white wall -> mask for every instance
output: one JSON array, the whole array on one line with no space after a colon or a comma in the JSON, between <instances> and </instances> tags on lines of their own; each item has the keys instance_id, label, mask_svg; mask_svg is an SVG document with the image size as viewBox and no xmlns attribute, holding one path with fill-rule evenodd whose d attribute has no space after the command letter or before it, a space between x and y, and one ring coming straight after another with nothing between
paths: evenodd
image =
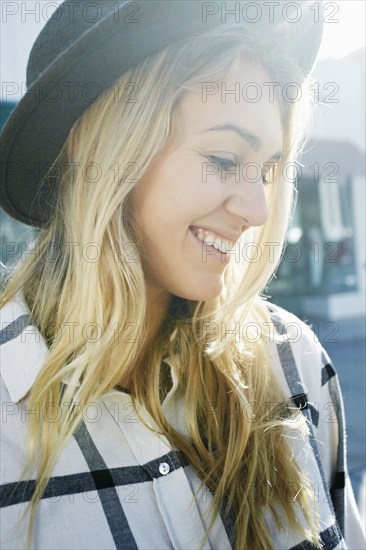
<instances>
[{"instance_id":1,"label":"white wall","mask_svg":"<svg viewBox=\"0 0 366 550\"><path fill-rule=\"evenodd\" d=\"M319 61L314 69L313 78L319 82L320 99L326 103L316 105L314 121L314 137L351 142L361 150L365 152L365 48L361 48L344 57L338 59L330 58ZM336 101L330 104L329 100Z\"/></svg>"}]
</instances>

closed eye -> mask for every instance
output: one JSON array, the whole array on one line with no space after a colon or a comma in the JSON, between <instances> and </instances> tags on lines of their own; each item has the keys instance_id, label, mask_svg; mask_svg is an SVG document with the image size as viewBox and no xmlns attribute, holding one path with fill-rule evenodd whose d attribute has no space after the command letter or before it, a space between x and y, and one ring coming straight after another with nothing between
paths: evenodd
<instances>
[{"instance_id":1,"label":"closed eye","mask_svg":"<svg viewBox=\"0 0 366 550\"><path fill-rule=\"evenodd\" d=\"M229 159L213 155L208 155L210 156L206 156L206 158L216 164L220 164L221 170L227 170L232 169L232 168L237 166L238 163ZM273 175L271 170L269 170L266 176L262 176L262 181L264 185L269 185L273 180Z\"/></svg>"},{"instance_id":2,"label":"closed eye","mask_svg":"<svg viewBox=\"0 0 366 550\"><path fill-rule=\"evenodd\" d=\"M226 159L222 157L212 155L205 157L215 163L219 164L221 167L221 169L227 170L227 169L235 167L238 163L229 159Z\"/></svg>"}]
</instances>

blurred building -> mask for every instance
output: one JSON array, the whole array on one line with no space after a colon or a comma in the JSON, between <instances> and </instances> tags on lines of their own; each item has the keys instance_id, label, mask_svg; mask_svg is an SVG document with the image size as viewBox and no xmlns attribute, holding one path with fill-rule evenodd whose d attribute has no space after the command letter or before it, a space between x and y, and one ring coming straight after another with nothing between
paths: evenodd
<instances>
[{"instance_id":1,"label":"blurred building","mask_svg":"<svg viewBox=\"0 0 366 550\"><path fill-rule=\"evenodd\" d=\"M366 260L365 255L365 182L365 47L339 59L327 59L317 63L313 77L317 84L314 88L315 105L312 138L306 146L301 161L297 185L298 192L296 208L288 235L288 245L276 276L269 285L268 292L272 300L299 315L317 319L339 320L365 316L366 310L365 275Z\"/></svg>"},{"instance_id":2,"label":"blurred building","mask_svg":"<svg viewBox=\"0 0 366 550\"><path fill-rule=\"evenodd\" d=\"M7 214L4 210L0 208L0 235L1 239L0 271L0 275L5 273L7 267L11 267L30 246L30 242L34 236L35 232L33 228L31 227L16 221ZM11 112L16 106L16 102L6 102L0 101L0 128L4 125Z\"/></svg>"},{"instance_id":3,"label":"blurred building","mask_svg":"<svg viewBox=\"0 0 366 550\"><path fill-rule=\"evenodd\" d=\"M301 315L334 320L365 315L365 203L365 155L350 142L322 140L308 142L306 153L302 157L301 175L297 183L298 194L296 207L288 236L288 244L278 271L270 286L270 293L277 303Z\"/></svg>"}]
</instances>

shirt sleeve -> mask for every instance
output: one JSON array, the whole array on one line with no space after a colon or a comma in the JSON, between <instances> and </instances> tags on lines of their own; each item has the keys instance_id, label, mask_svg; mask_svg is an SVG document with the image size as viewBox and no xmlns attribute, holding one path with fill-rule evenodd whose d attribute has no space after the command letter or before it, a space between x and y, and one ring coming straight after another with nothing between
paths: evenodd
<instances>
[{"instance_id":1,"label":"shirt sleeve","mask_svg":"<svg viewBox=\"0 0 366 550\"><path fill-rule=\"evenodd\" d=\"M283 383L288 385L291 397L305 397L306 403L304 411L314 435L316 448L314 452L318 453L320 461L319 466L322 471L322 482L326 484L326 499L330 505L345 545L340 547L352 550L366 550L366 541L359 511L357 507L347 467L346 424L343 397L337 373L328 354L309 325L290 312L272 304L269 309L277 332L286 337L288 344L277 346L286 381L280 378Z\"/></svg>"},{"instance_id":2,"label":"shirt sleeve","mask_svg":"<svg viewBox=\"0 0 366 550\"><path fill-rule=\"evenodd\" d=\"M359 510L357 506L348 471L347 458L346 420L342 393L337 373L328 354L320 344L322 356L322 399L319 409L319 420L318 439L320 444L319 448L320 454L323 454L323 462L325 469L332 473L328 478L331 499L337 520L348 548L352 550L364 550L366 546L366 541Z\"/></svg>"}]
</instances>

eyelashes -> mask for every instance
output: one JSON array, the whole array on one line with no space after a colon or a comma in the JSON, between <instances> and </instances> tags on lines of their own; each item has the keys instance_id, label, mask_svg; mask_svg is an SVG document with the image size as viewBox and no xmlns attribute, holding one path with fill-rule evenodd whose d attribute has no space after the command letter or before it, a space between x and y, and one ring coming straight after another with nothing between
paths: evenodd
<instances>
[{"instance_id":1,"label":"eyelashes","mask_svg":"<svg viewBox=\"0 0 366 550\"><path fill-rule=\"evenodd\" d=\"M236 167L237 163L236 161L213 155L209 155L204 157L208 159L208 160L216 164L220 165L222 171L230 170L231 174L228 175L233 175L232 170ZM267 180L265 176L262 176L262 181L264 185L268 185L272 182Z\"/></svg>"},{"instance_id":2,"label":"eyelashes","mask_svg":"<svg viewBox=\"0 0 366 550\"><path fill-rule=\"evenodd\" d=\"M211 155L213 156L207 156L206 158L210 160L214 160L212 161L221 165L221 169L228 169L230 166L230 168L235 167L237 163L229 159L226 159L222 157Z\"/></svg>"}]
</instances>

